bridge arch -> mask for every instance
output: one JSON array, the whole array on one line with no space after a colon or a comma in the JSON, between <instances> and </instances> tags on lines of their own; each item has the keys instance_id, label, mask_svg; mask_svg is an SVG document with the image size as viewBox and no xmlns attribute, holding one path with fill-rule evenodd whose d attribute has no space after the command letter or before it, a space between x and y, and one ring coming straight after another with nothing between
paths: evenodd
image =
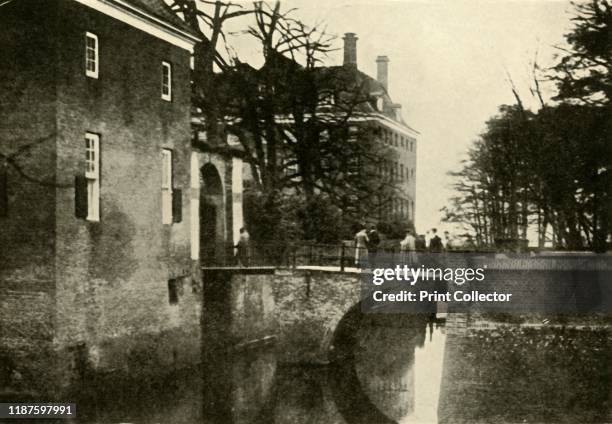
<instances>
[{"instance_id":1,"label":"bridge arch","mask_svg":"<svg viewBox=\"0 0 612 424\"><path fill-rule=\"evenodd\" d=\"M361 302L358 302L341 318L332 337L329 356L330 362L329 384L337 409L348 424L365 424L370 423L391 424L396 423L377 408L367 394L357 373L355 352L358 347L357 332L363 321L363 316Z\"/></svg>"},{"instance_id":2,"label":"bridge arch","mask_svg":"<svg viewBox=\"0 0 612 424\"><path fill-rule=\"evenodd\" d=\"M422 347L426 336L426 329L431 320L431 314L424 313L382 314L363 313L362 300L349 309L338 323L331 340L329 357L330 363L329 384L336 406L346 422L351 424L380 423L396 423L414 412L415 404L415 351L417 347Z\"/></svg>"}]
</instances>

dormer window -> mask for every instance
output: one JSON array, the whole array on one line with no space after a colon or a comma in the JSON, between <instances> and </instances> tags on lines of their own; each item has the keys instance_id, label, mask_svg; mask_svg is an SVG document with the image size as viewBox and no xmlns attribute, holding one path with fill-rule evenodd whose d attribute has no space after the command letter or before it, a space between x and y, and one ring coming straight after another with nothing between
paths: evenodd
<instances>
[{"instance_id":1,"label":"dormer window","mask_svg":"<svg viewBox=\"0 0 612 424\"><path fill-rule=\"evenodd\" d=\"M328 93L324 95L323 100L324 104L330 105L334 105L335 103L335 97L333 93Z\"/></svg>"},{"instance_id":2,"label":"dormer window","mask_svg":"<svg viewBox=\"0 0 612 424\"><path fill-rule=\"evenodd\" d=\"M99 50L98 37L94 34L86 31L85 44L85 64L86 76L88 77L97 79L99 74Z\"/></svg>"},{"instance_id":3,"label":"dormer window","mask_svg":"<svg viewBox=\"0 0 612 424\"><path fill-rule=\"evenodd\" d=\"M384 99L382 97L378 97L377 99L376 106L378 111L382 111L384 106Z\"/></svg>"}]
</instances>

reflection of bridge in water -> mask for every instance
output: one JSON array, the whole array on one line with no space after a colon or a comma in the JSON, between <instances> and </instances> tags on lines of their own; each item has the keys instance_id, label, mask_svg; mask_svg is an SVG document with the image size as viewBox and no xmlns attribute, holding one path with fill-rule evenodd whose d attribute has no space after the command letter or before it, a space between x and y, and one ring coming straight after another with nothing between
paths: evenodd
<instances>
[{"instance_id":1,"label":"reflection of bridge in water","mask_svg":"<svg viewBox=\"0 0 612 424\"><path fill-rule=\"evenodd\" d=\"M597 328L567 329L568 318L512 317L460 314L449 314L449 321L444 328L430 319L431 314L363 314L360 305L360 273L347 269L298 265L295 269L261 268L209 268L204 271L203 339L205 391L203 412L209 422L228 423L285 423L314 422L321 423L452 422L458 420L507 422L527 419L542 422L581 422L584 416L591 417L591 422L603 422L609 417L611 369L610 326L605 322ZM585 353L595 368L582 367Z\"/></svg>"},{"instance_id":2,"label":"reflection of bridge in water","mask_svg":"<svg viewBox=\"0 0 612 424\"><path fill-rule=\"evenodd\" d=\"M329 362L285 362L277 345L263 341L223 355L216 355L213 367L216 371L207 379L204 411L206 422L227 423L298 423L306 422L327 423L393 423L419 413L421 418L435 418L437 414L437 393L439 389L444 344L440 342L440 329L436 326L435 334L438 362L432 362L432 342L427 336L429 318L420 314L398 320L390 316L365 316L357 306L351 310L339 324L332 343ZM438 367L438 380L427 379L427 374ZM426 356L418 354L424 350L429 350Z\"/></svg>"}]
</instances>

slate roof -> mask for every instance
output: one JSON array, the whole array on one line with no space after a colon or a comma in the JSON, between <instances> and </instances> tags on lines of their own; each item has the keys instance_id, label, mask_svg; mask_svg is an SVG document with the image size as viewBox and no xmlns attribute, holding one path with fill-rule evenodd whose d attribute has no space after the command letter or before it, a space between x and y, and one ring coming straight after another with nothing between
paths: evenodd
<instances>
[{"instance_id":1,"label":"slate roof","mask_svg":"<svg viewBox=\"0 0 612 424\"><path fill-rule=\"evenodd\" d=\"M163 21L172 26L197 38L201 38L201 35L196 33L194 30L175 14L163 0L125 0L125 2L138 9Z\"/></svg>"}]
</instances>

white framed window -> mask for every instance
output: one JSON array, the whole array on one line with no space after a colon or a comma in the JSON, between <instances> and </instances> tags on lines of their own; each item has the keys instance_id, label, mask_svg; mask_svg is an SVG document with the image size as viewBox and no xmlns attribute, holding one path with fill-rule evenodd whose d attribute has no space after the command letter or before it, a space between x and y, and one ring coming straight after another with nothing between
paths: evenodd
<instances>
[{"instance_id":1,"label":"white framed window","mask_svg":"<svg viewBox=\"0 0 612 424\"><path fill-rule=\"evenodd\" d=\"M99 75L99 44L98 37L94 34L86 31L85 40L85 64L86 76L97 79Z\"/></svg>"},{"instance_id":2,"label":"white framed window","mask_svg":"<svg viewBox=\"0 0 612 424\"><path fill-rule=\"evenodd\" d=\"M170 101L172 100L172 67L170 63L163 61L162 64L162 76L161 93L161 97L163 100Z\"/></svg>"},{"instance_id":3,"label":"white framed window","mask_svg":"<svg viewBox=\"0 0 612 424\"><path fill-rule=\"evenodd\" d=\"M87 180L87 220L92 221L100 221L100 139L99 135L91 133L86 133L85 141L86 143L86 169L85 176Z\"/></svg>"},{"instance_id":4,"label":"white framed window","mask_svg":"<svg viewBox=\"0 0 612 424\"><path fill-rule=\"evenodd\" d=\"M169 149L162 149L162 181L161 185L162 195L162 224L172 224L172 151Z\"/></svg>"}]
</instances>

